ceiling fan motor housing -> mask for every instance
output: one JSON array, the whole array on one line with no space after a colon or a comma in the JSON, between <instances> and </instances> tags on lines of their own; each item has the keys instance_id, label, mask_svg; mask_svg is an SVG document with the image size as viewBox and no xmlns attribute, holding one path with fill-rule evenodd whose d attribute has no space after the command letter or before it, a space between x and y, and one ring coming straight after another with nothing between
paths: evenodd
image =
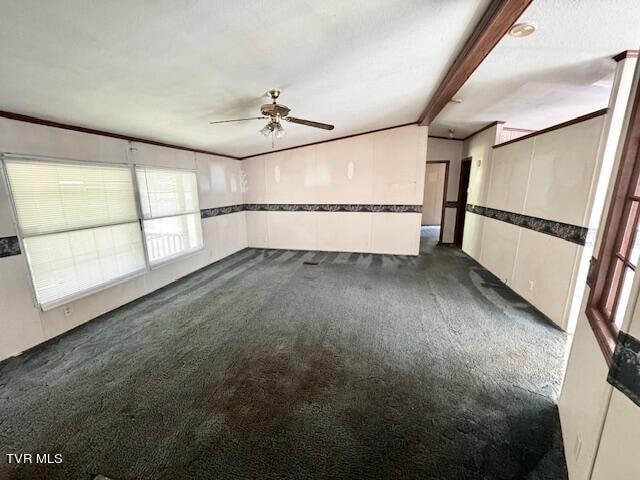
<instances>
[{"instance_id":1,"label":"ceiling fan motor housing","mask_svg":"<svg viewBox=\"0 0 640 480\"><path fill-rule=\"evenodd\" d=\"M289 108L283 105L278 104L274 103L266 104L261 106L261 113L266 116L280 116L281 118L285 117L289 114L290 110Z\"/></svg>"}]
</instances>

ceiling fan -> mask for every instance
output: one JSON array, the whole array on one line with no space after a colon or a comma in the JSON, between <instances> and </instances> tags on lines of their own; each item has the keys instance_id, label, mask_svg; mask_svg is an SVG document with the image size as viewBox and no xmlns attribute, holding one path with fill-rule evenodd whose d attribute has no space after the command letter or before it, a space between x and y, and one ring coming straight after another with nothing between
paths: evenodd
<instances>
[{"instance_id":1,"label":"ceiling fan","mask_svg":"<svg viewBox=\"0 0 640 480\"><path fill-rule=\"evenodd\" d=\"M238 119L214 121L209 124L215 124L263 119L268 119L268 123L259 131L266 137L272 136L272 146L275 139L283 138L285 134L285 130L282 124L282 120L297 124L328 130L333 130L335 126L328 124L307 120L289 116L290 109L286 106L275 102L280 95L281 91L277 89L267 91L267 95L272 99L272 103L268 103L261 106L261 116Z\"/></svg>"}]
</instances>

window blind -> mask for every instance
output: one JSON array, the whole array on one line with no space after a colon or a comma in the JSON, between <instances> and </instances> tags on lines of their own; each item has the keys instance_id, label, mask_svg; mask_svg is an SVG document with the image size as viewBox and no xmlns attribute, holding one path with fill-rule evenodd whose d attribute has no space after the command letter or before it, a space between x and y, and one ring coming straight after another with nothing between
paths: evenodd
<instances>
[{"instance_id":1,"label":"window blind","mask_svg":"<svg viewBox=\"0 0 640 480\"><path fill-rule=\"evenodd\" d=\"M9 183L38 302L44 310L66 302L85 292L127 277L146 268L144 253L138 222L133 181L130 167L75 163L64 163L34 160L7 160L5 166Z\"/></svg>"},{"instance_id":2,"label":"window blind","mask_svg":"<svg viewBox=\"0 0 640 480\"><path fill-rule=\"evenodd\" d=\"M197 182L195 173L191 171L145 167L137 167L136 171L144 228L145 240L150 264L154 265L202 248L203 244L198 197Z\"/></svg>"},{"instance_id":3,"label":"window blind","mask_svg":"<svg viewBox=\"0 0 640 480\"><path fill-rule=\"evenodd\" d=\"M26 236L111 224L132 222L137 220L134 191L130 167L108 167L85 164L46 163L39 161L13 161L7 160L6 165L17 214L22 234Z\"/></svg>"}]
</instances>

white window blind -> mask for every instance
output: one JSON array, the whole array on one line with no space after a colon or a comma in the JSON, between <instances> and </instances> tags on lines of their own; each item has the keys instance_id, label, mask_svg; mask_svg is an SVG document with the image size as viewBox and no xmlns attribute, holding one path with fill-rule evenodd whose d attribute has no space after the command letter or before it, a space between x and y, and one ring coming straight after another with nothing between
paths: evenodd
<instances>
[{"instance_id":1,"label":"white window blind","mask_svg":"<svg viewBox=\"0 0 640 480\"><path fill-rule=\"evenodd\" d=\"M15 206L18 222L38 301L44 310L66 302L88 291L130 276L147 268L138 222L133 181L130 167L76 163L64 163L34 160L8 160L4 162Z\"/></svg>"},{"instance_id":2,"label":"white window blind","mask_svg":"<svg viewBox=\"0 0 640 480\"><path fill-rule=\"evenodd\" d=\"M196 176L194 172L181 170L144 167L137 167L136 172L144 225L145 240L150 264L155 265L162 262L200 249L203 245Z\"/></svg>"}]
</instances>

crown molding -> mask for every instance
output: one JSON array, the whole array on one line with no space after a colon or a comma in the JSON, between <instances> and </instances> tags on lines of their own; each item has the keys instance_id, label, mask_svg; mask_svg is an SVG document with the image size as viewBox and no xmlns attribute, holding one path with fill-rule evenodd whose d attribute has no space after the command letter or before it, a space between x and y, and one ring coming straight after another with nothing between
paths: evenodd
<instances>
[{"instance_id":1,"label":"crown molding","mask_svg":"<svg viewBox=\"0 0 640 480\"><path fill-rule=\"evenodd\" d=\"M84 133L98 135L122 140L142 143L169 148L192 152L213 155L238 160L241 158L216 152L161 142L159 141L136 137L128 135L74 125L53 121L31 116L5 111L0 111L0 117L18 121Z\"/></svg>"}]
</instances>

